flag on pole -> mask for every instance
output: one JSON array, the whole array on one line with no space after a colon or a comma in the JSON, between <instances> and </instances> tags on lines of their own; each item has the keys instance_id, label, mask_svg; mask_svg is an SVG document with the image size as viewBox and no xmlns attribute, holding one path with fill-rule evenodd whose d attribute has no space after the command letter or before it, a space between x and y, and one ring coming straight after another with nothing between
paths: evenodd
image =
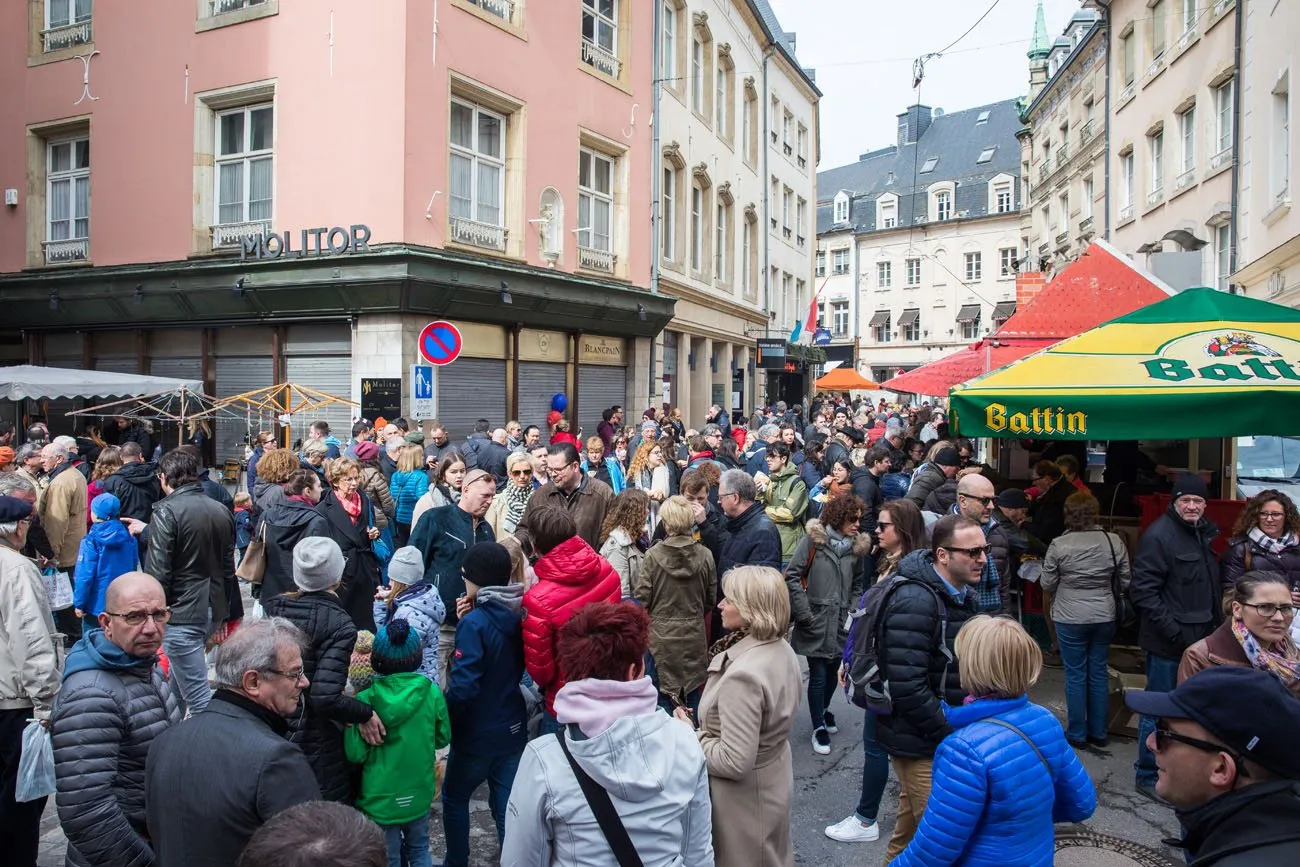
<instances>
[{"instance_id":1,"label":"flag on pole","mask_svg":"<svg viewBox=\"0 0 1300 867\"><path fill-rule=\"evenodd\" d=\"M818 295L814 294L811 301L807 319L802 331L806 337L810 345L815 337L817 328L818 310Z\"/></svg>"}]
</instances>

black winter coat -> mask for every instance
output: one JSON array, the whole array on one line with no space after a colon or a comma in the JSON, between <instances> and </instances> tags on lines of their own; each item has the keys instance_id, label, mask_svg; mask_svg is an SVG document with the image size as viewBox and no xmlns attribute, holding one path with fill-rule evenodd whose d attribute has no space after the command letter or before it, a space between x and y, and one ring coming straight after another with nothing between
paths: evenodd
<instances>
[{"instance_id":1,"label":"black winter coat","mask_svg":"<svg viewBox=\"0 0 1300 867\"><path fill-rule=\"evenodd\" d=\"M960 685L959 664L953 651L951 664L938 645L941 617L933 594L920 586L905 584L889 593L885 607L878 616L881 629L878 645L882 672L888 680L893 703L893 714L878 717L878 743L892 756L912 758L932 756L940 742L951 732L940 700L958 707L966 696ZM951 653L959 628L978 612L975 588L969 588L963 602L957 601L934 569L932 552L923 549L905 556L898 566L898 576L930 585L946 607L948 624L944 639Z\"/></svg>"},{"instance_id":2,"label":"black winter coat","mask_svg":"<svg viewBox=\"0 0 1300 867\"><path fill-rule=\"evenodd\" d=\"M131 518L149 523L151 519L153 506L163 497L157 475L157 466L152 462L136 462L123 465L119 470L102 480L101 485L104 491L116 495L121 503L120 516L124 518Z\"/></svg>"},{"instance_id":3,"label":"black winter coat","mask_svg":"<svg viewBox=\"0 0 1300 867\"><path fill-rule=\"evenodd\" d=\"M152 846L146 841L145 768L149 749L157 736L182 719L175 695L159 667L146 664L122 670L84 669L68 675L55 702L50 720L57 782L56 801L60 822L68 841L66 862L68 866L101 865L108 867L143 867L156 863Z\"/></svg>"},{"instance_id":4,"label":"black winter coat","mask_svg":"<svg viewBox=\"0 0 1300 867\"><path fill-rule=\"evenodd\" d=\"M862 499L866 507L859 522L861 532L870 534L874 541L877 537L877 521L879 509L883 503L883 497L880 491L879 480L867 470L855 467L851 473L849 479L853 494Z\"/></svg>"},{"instance_id":5,"label":"black winter coat","mask_svg":"<svg viewBox=\"0 0 1300 867\"><path fill-rule=\"evenodd\" d=\"M741 565L759 565L779 569L782 562L782 545L780 536L774 524L766 515L762 503L755 503L738 517L725 519L724 528L720 548L717 573L720 585L722 577L732 568Z\"/></svg>"},{"instance_id":6,"label":"black winter coat","mask_svg":"<svg viewBox=\"0 0 1300 867\"><path fill-rule=\"evenodd\" d=\"M1139 540L1136 556L1133 562L1129 595L1139 615L1139 646L1149 653L1177 661L1189 646L1210 634L1216 627L1221 615L1222 596L1218 565L1210 546L1219 531L1213 523L1203 519L1194 527L1181 520L1172 503L1167 513L1151 524Z\"/></svg>"},{"instance_id":7,"label":"black winter coat","mask_svg":"<svg viewBox=\"0 0 1300 867\"><path fill-rule=\"evenodd\" d=\"M1064 507L1067 498L1078 491L1073 484L1063 477L1045 492L1038 496L1030 506L1030 520L1024 529L1048 546L1056 538L1064 534L1065 530Z\"/></svg>"},{"instance_id":8,"label":"black winter coat","mask_svg":"<svg viewBox=\"0 0 1300 867\"><path fill-rule=\"evenodd\" d=\"M343 751L343 725L365 723L373 713L371 706L343 694L348 682L348 668L358 632L350 616L333 592L323 591L279 596L264 602L267 615L287 618L306 634L309 647L303 654L304 673L310 682L297 716L290 719L290 741L298 745L310 764L325 800L350 802L353 796L351 768Z\"/></svg>"},{"instance_id":9,"label":"black winter coat","mask_svg":"<svg viewBox=\"0 0 1300 867\"><path fill-rule=\"evenodd\" d=\"M1221 556L1221 578L1224 588L1230 588L1245 572L1254 570L1276 572L1284 575L1294 588L1300 580L1300 546L1289 547L1278 555L1265 550L1248 537L1235 537Z\"/></svg>"},{"instance_id":10,"label":"black winter coat","mask_svg":"<svg viewBox=\"0 0 1300 867\"><path fill-rule=\"evenodd\" d=\"M1257 783L1222 795L1193 810L1177 812L1186 835L1180 845L1188 851L1188 867L1271 867L1300 864L1300 782L1281 780Z\"/></svg>"},{"instance_id":11,"label":"black winter coat","mask_svg":"<svg viewBox=\"0 0 1300 867\"><path fill-rule=\"evenodd\" d=\"M928 462L913 474L911 484L905 498L911 501L919 508L924 508L927 498L948 480L948 477L942 468L933 463Z\"/></svg>"},{"instance_id":12,"label":"black winter coat","mask_svg":"<svg viewBox=\"0 0 1300 867\"><path fill-rule=\"evenodd\" d=\"M381 568L367 533L371 504L365 494L361 494L361 512L355 525L331 490L322 499L316 509L326 520L329 536L339 544L345 563L341 586L338 590L338 597L343 607L349 614L358 630L374 631L373 606L374 594L381 581Z\"/></svg>"},{"instance_id":13,"label":"black winter coat","mask_svg":"<svg viewBox=\"0 0 1300 867\"><path fill-rule=\"evenodd\" d=\"M331 535L326 519L313 506L299 500L282 498L269 506L263 514L262 523L265 532L266 564L261 591L261 599L268 600L280 594L297 590L293 579L292 552L297 543L307 537Z\"/></svg>"},{"instance_id":14,"label":"black winter coat","mask_svg":"<svg viewBox=\"0 0 1300 867\"><path fill-rule=\"evenodd\" d=\"M953 507L956 503L958 480L954 478L947 480L930 493L923 504L922 509L940 515L945 515L951 512Z\"/></svg>"},{"instance_id":15,"label":"black winter coat","mask_svg":"<svg viewBox=\"0 0 1300 867\"><path fill-rule=\"evenodd\" d=\"M172 625L206 625L210 605L212 624L217 625L242 614L239 587L234 572L234 548L235 526L233 513L205 495L199 482L183 484L154 506L144 571L157 578L165 590L167 603L172 608Z\"/></svg>"}]
</instances>

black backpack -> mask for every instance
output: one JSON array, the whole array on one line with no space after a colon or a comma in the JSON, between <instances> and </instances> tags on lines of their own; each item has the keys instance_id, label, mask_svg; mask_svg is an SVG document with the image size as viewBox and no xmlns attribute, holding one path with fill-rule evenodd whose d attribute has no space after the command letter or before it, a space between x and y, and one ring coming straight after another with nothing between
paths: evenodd
<instances>
[{"instance_id":1,"label":"black backpack","mask_svg":"<svg viewBox=\"0 0 1300 867\"><path fill-rule=\"evenodd\" d=\"M948 617L946 604L935 589L926 582L896 574L878 582L864 593L858 610L851 615L854 621L851 627L851 652L848 675L852 688L850 698L853 704L879 715L888 715L893 711L888 679L880 669L879 646L881 632L879 613L885 610L888 600L899 587L911 583L925 588L936 601L938 616L937 642L946 659L941 685L946 685L948 667L954 658L946 640Z\"/></svg>"}]
</instances>

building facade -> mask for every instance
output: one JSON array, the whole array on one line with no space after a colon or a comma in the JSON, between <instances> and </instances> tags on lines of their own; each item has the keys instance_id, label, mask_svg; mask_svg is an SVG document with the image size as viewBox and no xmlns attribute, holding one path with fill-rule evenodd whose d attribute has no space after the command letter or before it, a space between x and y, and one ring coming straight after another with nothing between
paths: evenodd
<instances>
[{"instance_id":1,"label":"building facade","mask_svg":"<svg viewBox=\"0 0 1300 867\"><path fill-rule=\"evenodd\" d=\"M689 0L660 0L657 53L659 73L657 165L656 169L658 290L677 300L673 319L657 343L659 402L681 408L687 419L701 420L712 403L737 411L769 399L766 376L760 379L754 352L755 338L788 330L794 310L811 300L812 241L819 93L811 77L795 60L793 34L784 33L766 0L731 0L720 4Z\"/></svg>"},{"instance_id":2,"label":"building facade","mask_svg":"<svg viewBox=\"0 0 1300 867\"><path fill-rule=\"evenodd\" d=\"M1300 213L1293 209L1296 156L1295 108L1290 96L1290 82L1298 70L1295 33L1300 32L1300 9L1297 4L1239 0L1242 20L1240 125L1241 139L1241 167L1239 171L1236 272L1230 279L1243 293L1295 307L1300 306Z\"/></svg>"},{"instance_id":3,"label":"building facade","mask_svg":"<svg viewBox=\"0 0 1300 867\"><path fill-rule=\"evenodd\" d=\"M1021 254L1020 199L1021 147L1015 136L1021 126L1015 99L947 114L918 104L899 115L897 144L861 155L857 163L819 172L818 233L815 273L826 282L822 295L833 340L826 353L831 361L856 364L860 373L879 382L941 357L988 334L1015 312L1016 274Z\"/></svg>"},{"instance_id":4,"label":"building facade","mask_svg":"<svg viewBox=\"0 0 1300 867\"><path fill-rule=\"evenodd\" d=\"M1029 52L1030 87L1021 134L1021 170L1028 193L1021 219L1024 258L1031 269L1044 272L1058 271L1085 250L1094 238L1105 237L1108 226L1106 204L1106 31L1104 18L1092 8L1080 8L1054 43L1048 40L1040 1L1032 46Z\"/></svg>"},{"instance_id":5,"label":"building facade","mask_svg":"<svg viewBox=\"0 0 1300 867\"><path fill-rule=\"evenodd\" d=\"M8 205L0 226L0 295L5 305L5 360L201 378L217 397L287 380L362 402L362 380L401 380L406 413L419 332L429 320L450 319L464 336L461 357L437 372L436 411L454 434L464 435L477 417L543 424L552 393L568 394L572 426L592 431L606 406L649 401L652 340L672 316L673 299L651 291L651 128L637 108L653 99L653 13L650 5L622 0L581 0L553 10L534 0L453 0L432 4L319 4L248 0L166 3L143 17L118 4L37 0L0 9L0 42L8 59L0 75L0 176ZM236 457L246 433L270 418L220 421L216 459ZM337 429L346 429L355 407L324 413Z\"/></svg>"},{"instance_id":6,"label":"building facade","mask_svg":"<svg viewBox=\"0 0 1300 867\"><path fill-rule=\"evenodd\" d=\"M1110 189L1111 241L1129 255L1149 255L1150 268L1177 288L1200 284L1227 290L1232 272L1234 176L1237 148L1237 88L1235 55L1238 3L1234 0L1113 0L1108 6L1111 33L1110 88ZM1167 265L1169 255L1190 260L1190 265Z\"/></svg>"}]
</instances>

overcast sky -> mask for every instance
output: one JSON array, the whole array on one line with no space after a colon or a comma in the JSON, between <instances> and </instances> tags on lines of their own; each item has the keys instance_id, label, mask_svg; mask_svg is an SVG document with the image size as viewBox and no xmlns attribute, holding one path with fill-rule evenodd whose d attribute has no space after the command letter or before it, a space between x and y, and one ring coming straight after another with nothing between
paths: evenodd
<instances>
[{"instance_id":1,"label":"overcast sky","mask_svg":"<svg viewBox=\"0 0 1300 867\"><path fill-rule=\"evenodd\" d=\"M820 171L853 162L862 153L891 144L896 140L897 115L919 99L912 85L912 58L941 49L958 38L989 7L993 0L909 0L903 4L881 0L769 0L785 30L797 34L797 56L802 66L813 68L823 97L820 104ZM990 14L948 54L927 62L919 102L951 112L1026 94L1028 87L1027 52L1033 31L1037 0L1000 0ZM1044 0L1049 40L1058 37L1080 4L1078 0Z\"/></svg>"}]
</instances>

